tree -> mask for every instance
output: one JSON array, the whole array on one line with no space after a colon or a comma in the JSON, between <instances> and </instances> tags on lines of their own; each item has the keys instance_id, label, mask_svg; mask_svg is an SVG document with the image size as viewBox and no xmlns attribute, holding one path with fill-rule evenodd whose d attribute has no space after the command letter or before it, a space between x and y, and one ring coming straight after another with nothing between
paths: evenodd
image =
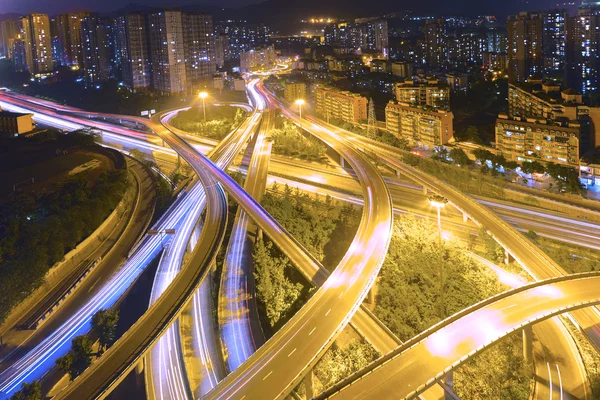
<instances>
[{"instance_id":1,"label":"tree","mask_svg":"<svg viewBox=\"0 0 600 400\"><path fill-rule=\"evenodd\" d=\"M546 171L546 167L545 169L544 165L537 161L533 161L531 164L533 171L534 172L539 173L543 173Z\"/></svg>"},{"instance_id":2,"label":"tree","mask_svg":"<svg viewBox=\"0 0 600 400\"><path fill-rule=\"evenodd\" d=\"M480 161L483 165L487 160L491 160L493 153L492 153L488 150L480 148L473 150L473 154L479 162Z\"/></svg>"},{"instance_id":3,"label":"tree","mask_svg":"<svg viewBox=\"0 0 600 400\"><path fill-rule=\"evenodd\" d=\"M469 125L466 130L465 133L465 140L474 143L479 144L483 143L482 142L480 138L479 133L477 126Z\"/></svg>"},{"instance_id":4,"label":"tree","mask_svg":"<svg viewBox=\"0 0 600 400\"><path fill-rule=\"evenodd\" d=\"M530 174L534 172L534 170L532 162L526 161L522 163L521 167L521 171L525 174Z\"/></svg>"},{"instance_id":5,"label":"tree","mask_svg":"<svg viewBox=\"0 0 600 400\"><path fill-rule=\"evenodd\" d=\"M450 152L449 156L453 159L455 163L463 167L467 167L470 165L471 161L465 152L465 151L460 148L453 148Z\"/></svg>"},{"instance_id":6,"label":"tree","mask_svg":"<svg viewBox=\"0 0 600 400\"><path fill-rule=\"evenodd\" d=\"M20 390L13 395L10 399L13 400L41 400L42 398L41 384L37 379L30 384L23 382Z\"/></svg>"},{"instance_id":7,"label":"tree","mask_svg":"<svg viewBox=\"0 0 600 400\"><path fill-rule=\"evenodd\" d=\"M431 157L434 161L435 160L443 162L448 163L448 159L449 153L447 149L446 148L442 146L435 149Z\"/></svg>"},{"instance_id":8,"label":"tree","mask_svg":"<svg viewBox=\"0 0 600 400\"><path fill-rule=\"evenodd\" d=\"M119 319L119 311L116 309L110 309L106 310L100 310L93 315L92 320L92 330L98 337L102 351L104 350L114 343L117 323Z\"/></svg>"},{"instance_id":9,"label":"tree","mask_svg":"<svg viewBox=\"0 0 600 400\"><path fill-rule=\"evenodd\" d=\"M72 347L68 354L56 360L57 366L64 372L69 374L72 381L74 379L82 373L91 365L93 349L93 341L86 335L81 335L72 339Z\"/></svg>"},{"instance_id":10,"label":"tree","mask_svg":"<svg viewBox=\"0 0 600 400\"><path fill-rule=\"evenodd\" d=\"M291 282L285 273L289 262L288 258L275 258L270 255L272 247L271 242L257 241L254 247L253 258L255 266L255 271L257 298L264 307L268 321L271 327L275 327L290 310L296 301L300 297L302 285Z\"/></svg>"},{"instance_id":11,"label":"tree","mask_svg":"<svg viewBox=\"0 0 600 400\"><path fill-rule=\"evenodd\" d=\"M141 151L136 148L130 150L129 155L135 159L139 161L143 161L145 160L145 156L144 155Z\"/></svg>"}]
</instances>

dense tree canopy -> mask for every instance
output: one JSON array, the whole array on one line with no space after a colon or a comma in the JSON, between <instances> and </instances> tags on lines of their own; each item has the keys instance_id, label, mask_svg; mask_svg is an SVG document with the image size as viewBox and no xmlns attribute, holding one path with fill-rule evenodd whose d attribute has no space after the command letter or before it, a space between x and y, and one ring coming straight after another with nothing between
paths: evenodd
<instances>
[{"instance_id":1,"label":"dense tree canopy","mask_svg":"<svg viewBox=\"0 0 600 400\"><path fill-rule=\"evenodd\" d=\"M500 288L495 275L486 267L479 264L466 254L463 247L453 241L446 241L439 247L437 226L429 221L417 219L413 216L401 217L396 223L391 243L381 271L375 310L376 315L402 340L406 340L443 319L475 303L499 292Z\"/></svg>"},{"instance_id":2,"label":"dense tree canopy","mask_svg":"<svg viewBox=\"0 0 600 400\"><path fill-rule=\"evenodd\" d=\"M127 170L116 170L102 173L93 185L79 175L64 182L58 190L47 195L37 196L27 193L18 193L6 204L0 208L0 321L4 319L14 306L40 285L49 268L63 258L64 254L74 247L102 223L123 197L127 186Z\"/></svg>"}]
</instances>

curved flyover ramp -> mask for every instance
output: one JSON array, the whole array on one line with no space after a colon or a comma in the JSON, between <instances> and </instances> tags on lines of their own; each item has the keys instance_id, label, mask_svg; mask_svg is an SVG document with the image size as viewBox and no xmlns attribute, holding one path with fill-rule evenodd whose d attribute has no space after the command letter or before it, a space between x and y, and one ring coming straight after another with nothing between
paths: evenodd
<instances>
[{"instance_id":1,"label":"curved flyover ramp","mask_svg":"<svg viewBox=\"0 0 600 400\"><path fill-rule=\"evenodd\" d=\"M193 167L206 191L207 201L207 211L205 223L200 239L189 260L162 295L149 309L106 353L55 398L60 399L93 399L105 397L134 367L149 350L180 313L183 307L195 292L200 282L208 271L224 238L227 218L227 201L224 192L207 170L194 161L195 149L157 123L151 127Z\"/></svg>"},{"instance_id":2,"label":"curved flyover ramp","mask_svg":"<svg viewBox=\"0 0 600 400\"><path fill-rule=\"evenodd\" d=\"M600 272L595 272L561 277L539 282L508 291L479 303L460 312L418 335L391 353L383 357L324 393L318 398L361 399L412 398L433 385L446 374L470 358L511 333L560 314L600 303Z\"/></svg>"}]
</instances>

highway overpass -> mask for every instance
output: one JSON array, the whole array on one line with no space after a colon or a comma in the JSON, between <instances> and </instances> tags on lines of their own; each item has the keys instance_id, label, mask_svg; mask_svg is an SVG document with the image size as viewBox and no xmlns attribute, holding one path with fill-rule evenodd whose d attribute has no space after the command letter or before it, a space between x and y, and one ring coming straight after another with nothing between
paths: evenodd
<instances>
[{"instance_id":1,"label":"highway overpass","mask_svg":"<svg viewBox=\"0 0 600 400\"><path fill-rule=\"evenodd\" d=\"M329 398L352 399L395 398L409 398L419 394L434 384L448 373L472 357L511 333L524 329L554 316L592 306L600 303L600 272L593 272L560 277L538 282L511 290L481 302L460 312L428 329L407 342L391 353L377 360L366 368L346 379L320 395L319 399Z\"/></svg>"}]
</instances>

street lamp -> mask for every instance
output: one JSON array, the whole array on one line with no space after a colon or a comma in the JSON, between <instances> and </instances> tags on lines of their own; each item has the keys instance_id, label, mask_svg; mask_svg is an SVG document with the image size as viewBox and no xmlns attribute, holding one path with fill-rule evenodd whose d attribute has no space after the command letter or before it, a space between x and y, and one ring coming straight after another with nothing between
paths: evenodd
<instances>
[{"instance_id":1,"label":"street lamp","mask_svg":"<svg viewBox=\"0 0 600 400\"><path fill-rule=\"evenodd\" d=\"M429 204L437 209L438 227L438 241L440 249L440 254L442 247L442 240L441 215L441 208L444 208L448 201L445 197L438 195L433 195L429 197ZM443 312L445 304L445 292L444 288L445 282L445 276L444 265L443 261L440 265L440 295L439 302L440 312Z\"/></svg>"},{"instance_id":2,"label":"street lamp","mask_svg":"<svg viewBox=\"0 0 600 400\"><path fill-rule=\"evenodd\" d=\"M295 102L299 109L300 127L301 131L302 129L302 108L305 103L305 100L303 99L297 99Z\"/></svg>"},{"instance_id":3,"label":"street lamp","mask_svg":"<svg viewBox=\"0 0 600 400\"><path fill-rule=\"evenodd\" d=\"M202 100L202 105L204 121L206 121L205 101L205 100L208 96L208 93L204 91L203 91L199 93L199 98L203 99Z\"/></svg>"},{"instance_id":4,"label":"street lamp","mask_svg":"<svg viewBox=\"0 0 600 400\"><path fill-rule=\"evenodd\" d=\"M444 208L445 206L448 202L448 200L442 196L438 195L433 195L429 197L429 204L437 209L438 227L439 238L440 246L441 246L442 239L441 216L441 208Z\"/></svg>"}]
</instances>

